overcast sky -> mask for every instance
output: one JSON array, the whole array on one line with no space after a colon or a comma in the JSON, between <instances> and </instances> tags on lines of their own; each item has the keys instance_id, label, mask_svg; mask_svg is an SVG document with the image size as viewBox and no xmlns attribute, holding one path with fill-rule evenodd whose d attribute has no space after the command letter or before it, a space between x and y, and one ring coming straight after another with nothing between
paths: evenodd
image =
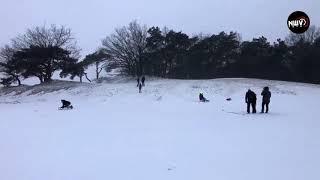
<instances>
[{"instance_id":1,"label":"overcast sky","mask_svg":"<svg viewBox=\"0 0 320 180\"><path fill-rule=\"evenodd\" d=\"M236 31L240 33L243 40L248 40L263 35L273 42L278 37L284 38L289 32L286 25L286 21L290 13L297 10L301 10L307 13L311 20L311 25L315 25L320 26L320 0L193 0L159 0L155 1L151 0L45 0L0 0L0 15L1 19L0 34L0 46L8 43L10 39L23 32L28 28L38 25L51 24L64 25L71 28L82 50L82 56L97 49L101 44L101 39L112 32L114 28L126 25L131 21L136 19L139 23L151 26L155 25L161 27L165 26L178 31L182 31L190 35L201 32L206 33L217 33L221 31Z\"/></svg>"}]
</instances>

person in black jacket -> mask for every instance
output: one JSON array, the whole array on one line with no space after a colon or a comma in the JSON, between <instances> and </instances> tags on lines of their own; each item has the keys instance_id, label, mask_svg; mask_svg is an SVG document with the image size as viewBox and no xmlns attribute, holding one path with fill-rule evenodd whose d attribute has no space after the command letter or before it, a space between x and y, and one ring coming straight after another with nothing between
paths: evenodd
<instances>
[{"instance_id":1,"label":"person in black jacket","mask_svg":"<svg viewBox=\"0 0 320 180\"><path fill-rule=\"evenodd\" d=\"M139 83L139 93L143 92L142 91L142 83Z\"/></svg>"},{"instance_id":2,"label":"person in black jacket","mask_svg":"<svg viewBox=\"0 0 320 180\"><path fill-rule=\"evenodd\" d=\"M69 101L65 100L61 100L62 106L63 107L59 107L63 109L64 108L66 108L70 106L71 104Z\"/></svg>"},{"instance_id":3,"label":"person in black jacket","mask_svg":"<svg viewBox=\"0 0 320 180\"><path fill-rule=\"evenodd\" d=\"M137 87L139 87L140 82L140 78L138 76L137 81Z\"/></svg>"},{"instance_id":4,"label":"person in black jacket","mask_svg":"<svg viewBox=\"0 0 320 180\"><path fill-rule=\"evenodd\" d=\"M264 87L264 88L261 94L262 96L262 108L261 113L264 113L264 106L266 106L266 110L265 113L268 113L269 109L269 105L271 96L271 92L269 91L269 87Z\"/></svg>"},{"instance_id":5,"label":"person in black jacket","mask_svg":"<svg viewBox=\"0 0 320 180\"><path fill-rule=\"evenodd\" d=\"M209 102L209 100L204 97L202 92L201 94L200 92L199 96L199 100L202 102Z\"/></svg>"},{"instance_id":6,"label":"person in black jacket","mask_svg":"<svg viewBox=\"0 0 320 180\"><path fill-rule=\"evenodd\" d=\"M141 83L142 81L142 86L145 86L145 76L142 76Z\"/></svg>"},{"instance_id":7,"label":"person in black jacket","mask_svg":"<svg viewBox=\"0 0 320 180\"><path fill-rule=\"evenodd\" d=\"M246 94L245 97L245 101L247 104L247 113L250 113L250 105L252 108L252 113L256 113L256 99L257 101L256 94L254 92L249 89Z\"/></svg>"}]
</instances>

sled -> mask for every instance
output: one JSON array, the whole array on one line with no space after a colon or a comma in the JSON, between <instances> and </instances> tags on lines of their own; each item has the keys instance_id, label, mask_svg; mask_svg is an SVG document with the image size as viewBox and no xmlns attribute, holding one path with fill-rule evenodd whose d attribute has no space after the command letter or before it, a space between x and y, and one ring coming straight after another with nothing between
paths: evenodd
<instances>
[{"instance_id":1,"label":"sled","mask_svg":"<svg viewBox=\"0 0 320 180\"><path fill-rule=\"evenodd\" d=\"M70 106L62 108L63 107L59 107L58 110L69 110L73 109L73 106L71 104Z\"/></svg>"},{"instance_id":2,"label":"sled","mask_svg":"<svg viewBox=\"0 0 320 180\"><path fill-rule=\"evenodd\" d=\"M249 114L247 113L235 112L231 112L225 111L226 113L240 115L244 115L242 116Z\"/></svg>"},{"instance_id":3,"label":"sled","mask_svg":"<svg viewBox=\"0 0 320 180\"><path fill-rule=\"evenodd\" d=\"M210 102L210 101L206 99L207 100L201 101L199 102L207 103L205 102Z\"/></svg>"},{"instance_id":4,"label":"sled","mask_svg":"<svg viewBox=\"0 0 320 180\"><path fill-rule=\"evenodd\" d=\"M239 115L243 115L243 116L247 114L248 113L242 112L237 112L227 111L223 109L222 110L223 112L231 114Z\"/></svg>"}]
</instances>

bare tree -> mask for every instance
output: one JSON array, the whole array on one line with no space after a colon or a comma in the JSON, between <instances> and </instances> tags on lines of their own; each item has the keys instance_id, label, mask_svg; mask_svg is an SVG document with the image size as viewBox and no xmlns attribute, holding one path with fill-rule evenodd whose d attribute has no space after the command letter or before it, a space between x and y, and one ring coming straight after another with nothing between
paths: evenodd
<instances>
[{"instance_id":1,"label":"bare tree","mask_svg":"<svg viewBox=\"0 0 320 180\"><path fill-rule=\"evenodd\" d=\"M88 78L87 73L84 73L85 78L90 82L93 82Z\"/></svg>"},{"instance_id":2,"label":"bare tree","mask_svg":"<svg viewBox=\"0 0 320 180\"><path fill-rule=\"evenodd\" d=\"M57 27L56 25L52 25L49 27L43 26L39 26L29 29L23 34L18 36L12 40L12 48L16 50L14 57L22 64L24 63L25 71L22 76L26 77L35 76L39 78L40 82L47 82L51 81L52 76L55 71L61 69L65 61L73 61L79 58L79 54L80 50L76 45L76 41L70 29L63 26Z\"/></svg>"},{"instance_id":3,"label":"bare tree","mask_svg":"<svg viewBox=\"0 0 320 180\"><path fill-rule=\"evenodd\" d=\"M57 27L57 26L53 24L49 28L44 25L45 26L38 26L27 30L24 35L19 35L19 36L12 40L13 48L18 49L29 48L30 46L34 46L43 48L52 47L57 47L68 51L71 52L74 58L79 58L79 54L80 50L77 46L75 38L73 36L71 29L64 26Z\"/></svg>"},{"instance_id":4,"label":"bare tree","mask_svg":"<svg viewBox=\"0 0 320 180\"><path fill-rule=\"evenodd\" d=\"M83 61L84 65L87 66L94 64L95 65L96 79L98 80L102 71L107 65L106 61L109 59L109 55L105 53L103 49L100 49L95 52L86 56Z\"/></svg>"},{"instance_id":5,"label":"bare tree","mask_svg":"<svg viewBox=\"0 0 320 180\"><path fill-rule=\"evenodd\" d=\"M6 77L1 78L1 83L7 86L14 82L18 82L18 85L21 85L20 75L21 75L15 61L13 59L14 54L16 51L16 50L8 45L7 45L0 49L0 73L1 73Z\"/></svg>"},{"instance_id":6,"label":"bare tree","mask_svg":"<svg viewBox=\"0 0 320 180\"><path fill-rule=\"evenodd\" d=\"M133 21L127 26L120 28L115 29L115 33L111 34L112 35L106 37L102 42L103 48L106 54L110 55L110 60L115 64L122 69L122 71L130 75L141 75L143 72L143 67L144 59L143 54L146 48L147 28L145 25L138 25L137 21Z\"/></svg>"},{"instance_id":7,"label":"bare tree","mask_svg":"<svg viewBox=\"0 0 320 180\"><path fill-rule=\"evenodd\" d=\"M6 45L0 49L0 62L4 63L8 61L13 57L15 50L11 47L8 45Z\"/></svg>"},{"instance_id":8,"label":"bare tree","mask_svg":"<svg viewBox=\"0 0 320 180\"><path fill-rule=\"evenodd\" d=\"M320 28L317 27L313 25L314 26L310 26L308 30L304 33L300 34L296 34L291 32L285 40L287 45L291 46L294 45L300 41L304 41L303 42L312 44L319 36L320 38Z\"/></svg>"}]
</instances>

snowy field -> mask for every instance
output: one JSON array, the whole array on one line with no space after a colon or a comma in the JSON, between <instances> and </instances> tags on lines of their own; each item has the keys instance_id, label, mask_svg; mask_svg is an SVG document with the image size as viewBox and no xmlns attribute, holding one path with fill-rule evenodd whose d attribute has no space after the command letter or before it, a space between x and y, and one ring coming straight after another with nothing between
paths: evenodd
<instances>
[{"instance_id":1,"label":"snowy field","mask_svg":"<svg viewBox=\"0 0 320 180\"><path fill-rule=\"evenodd\" d=\"M148 80L142 94L138 93L135 80L128 80L124 78L99 84L57 83L51 86L23 87L11 93L0 91L0 180L7 180L320 180L320 119L318 114L320 106L320 86L297 83L248 79L184 80ZM244 101L244 94L249 87L258 94L257 111L261 108L261 91L264 86L269 86L272 94L269 114L246 114L246 105ZM59 111L60 99L66 99L71 101L76 109L69 111ZM209 103L198 103L198 95L202 91L207 99L211 99ZM226 101L230 96L233 101Z\"/></svg>"}]
</instances>

